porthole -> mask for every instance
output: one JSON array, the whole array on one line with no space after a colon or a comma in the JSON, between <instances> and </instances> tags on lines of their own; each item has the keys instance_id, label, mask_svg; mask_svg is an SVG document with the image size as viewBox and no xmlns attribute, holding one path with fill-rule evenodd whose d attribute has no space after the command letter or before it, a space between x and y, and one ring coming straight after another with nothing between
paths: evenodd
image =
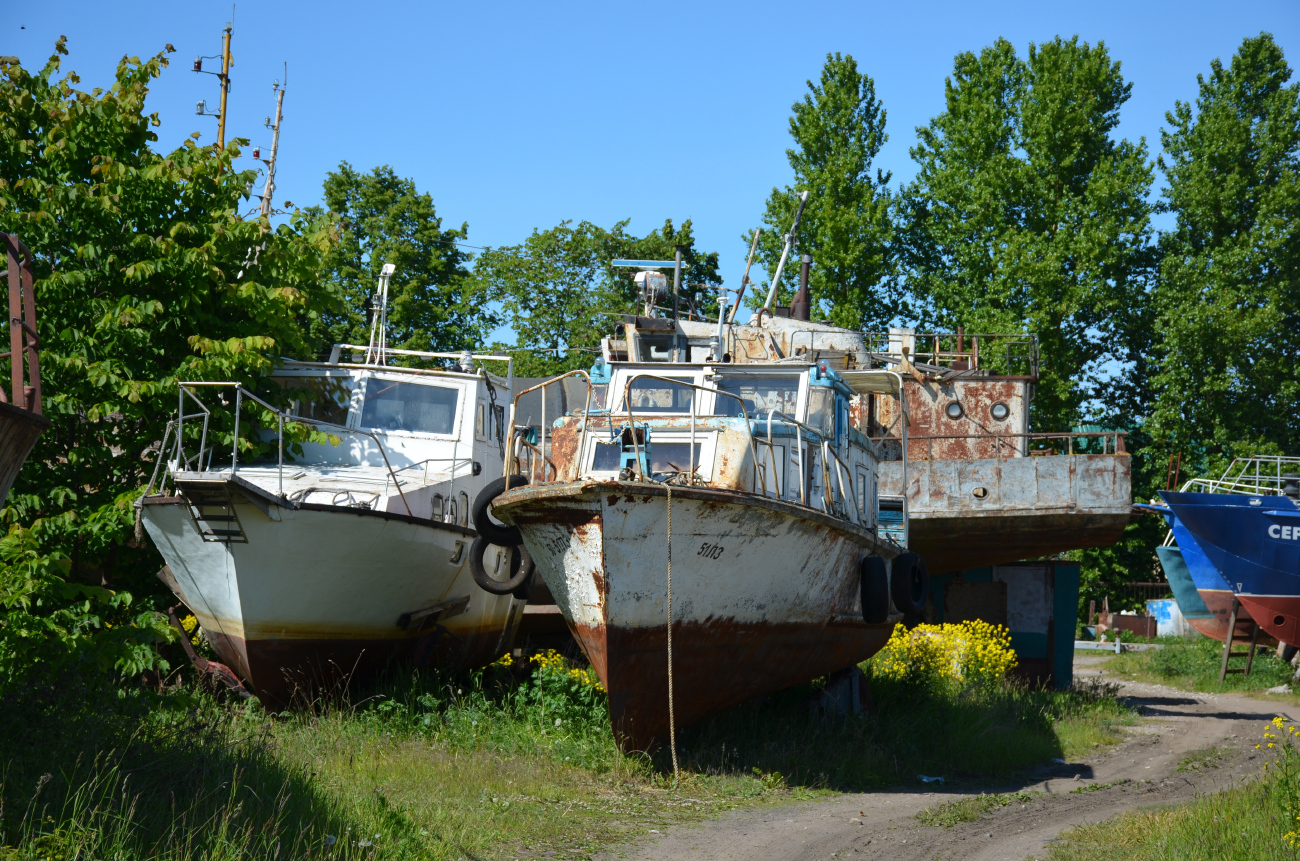
<instances>
[{"instance_id":1,"label":"porthole","mask_svg":"<svg viewBox=\"0 0 1300 861\"><path fill-rule=\"evenodd\" d=\"M956 401L951 401L945 408L945 412L948 418L955 421L963 417L963 409L960 403Z\"/></svg>"},{"instance_id":2,"label":"porthole","mask_svg":"<svg viewBox=\"0 0 1300 861\"><path fill-rule=\"evenodd\" d=\"M999 402L992 405L990 412L991 417L996 421L1003 421L1008 418L1010 412L1008 406L1003 403Z\"/></svg>"},{"instance_id":3,"label":"porthole","mask_svg":"<svg viewBox=\"0 0 1300 861\"><path fill-rule=\"evenodd\" d=\"M980 486L973 489L973 496L977 499L985 499L988 495L988 491L986 487Z\"/></svg>"}]
</instances>

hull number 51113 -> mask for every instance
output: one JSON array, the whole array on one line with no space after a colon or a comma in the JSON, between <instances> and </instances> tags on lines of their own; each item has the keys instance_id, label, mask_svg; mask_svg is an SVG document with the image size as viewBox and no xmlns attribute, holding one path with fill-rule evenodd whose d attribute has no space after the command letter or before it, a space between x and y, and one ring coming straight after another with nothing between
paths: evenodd
<instances>
[{"instance_id":1,"label":"hull number 51113","mask_svg":"<svg viewBox=\"0 0 1300 861\"><path fill-rule=\"evenodd\" d=\"M705 542L701 547L697 554L702 557L715 560L720 558L725 549L722 545L712 544Z\"/></svg>"}]
</instances>

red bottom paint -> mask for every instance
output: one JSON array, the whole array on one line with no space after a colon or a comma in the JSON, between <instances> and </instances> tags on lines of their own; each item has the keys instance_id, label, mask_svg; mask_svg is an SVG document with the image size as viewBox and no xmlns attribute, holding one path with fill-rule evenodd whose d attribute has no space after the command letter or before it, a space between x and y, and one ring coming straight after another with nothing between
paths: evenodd
<instances>
[{"instance_id":1,"label":"red bottom paint","mask_svg":"<svg viewBox=\"0 0 1300 861\"><path fill-rule=\"evenodd\" d=\"M1283 642L1294 644L1300 643L1300 596L1266 596L1239 594L1239 600L1251 613L1262 629Z\"/></svg>"},{"instance_id":2,"label":"red bottom paint","mask_svg":"<svg viewBox=\"0 0 1300 861\"><path fill-rule=\"evenodd\" d=\"M1198 632L1211 639L1221 642L1225 640L1233 602L1233 593L1228 590L1197 590L1213 618L1187 619L1188 623ZM1245 606L1239 608L1236 629L1236 639L1249 640L1254 632L1256 626L1253 617ZM1256 644L1263 645L1277 645L1274 637L1267 633L1262 633Z\"/></svg>"}]
</instances>

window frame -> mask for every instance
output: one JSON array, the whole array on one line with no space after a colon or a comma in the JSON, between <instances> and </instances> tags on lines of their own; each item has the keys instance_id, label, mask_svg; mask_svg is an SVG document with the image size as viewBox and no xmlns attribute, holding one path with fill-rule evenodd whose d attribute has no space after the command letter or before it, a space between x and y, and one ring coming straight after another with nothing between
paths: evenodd
<instances>
[{"instance_id":1,"label":"window frame","mask_svg":"<svg viewBox=\"0 0 1300 861\"><path fill-rule=\"evenodd\" d=\"M372 433L403 438L437 440L459 440L463 431L464 421L465 405L476 400L464 384L439 379L436 383L413 379L404 375L381 373L370 374L363 378L358 389L360 396L357 401L353 412L357 429ZM450 433L439 433L368 427L363 424L365 405L371 385L376 382L402 383L428 388L439 388L457 392L456 408L453 412L453 425Z\"/></svg>"}]
</instances>

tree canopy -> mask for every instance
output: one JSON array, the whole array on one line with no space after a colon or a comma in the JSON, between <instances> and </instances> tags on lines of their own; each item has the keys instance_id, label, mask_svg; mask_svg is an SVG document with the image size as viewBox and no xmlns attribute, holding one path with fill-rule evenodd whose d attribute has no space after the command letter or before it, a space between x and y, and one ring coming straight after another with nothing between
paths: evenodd
<instances>
[{"instance_id":1,"label":"tree canopy","mask_svg":"<svg viewBox=\"0 0 1300 861\"><path fill-rule=\"evenodd\" d=\"M1151 431L1165 452L1185 452L1194 470L1216 472L1230 457L1260 452L1300 454L1300 424L1294 406L1300 402L1300 185L1300 84L1291 82L1292 70L1271 34L1245 39L1228 65L1213 60L1208 76L1198 76L1199 90L1195 105L1180 101L1166 116L1161 167L1168 179L1161 205L1176 217L1175 227L1162 238L1163 264L1157 293L1159 368L1154 380L1155 403Z\"/></svg>"},{"instance_id":2,"label":"tree canopy","mask_svg":"<svg viewBox=\"0 0 1300 861\"><path fill-rule=\"evenodd\" d=\"M872 175L873 162L885 140L886 113L876 94L873 78L860 72L852 55L828 54L818 83L807 82L809 93L793 105L788 128L796 146L785 151L794 175L794 185L773 189L766 204L758 253L759 270L774 275L782 251L784 234L790 229L803 190L810 193L797 236L799 254L808 253L813 259L809 283L815 318L829 317L835 324L852 328L882 329L898 310L882 283L893 273L893 234L891 176L878 170ZM788 303L798 279L799 261L797 254L790 255L778 300ZM760 307L769 282L757 284L750 303ZM752 241L752 233L745 238L746 249Z\"/></svg>"},{"instance_id":3,"label":"tree canopy","mask_svg":"<svg viewBox=\"0 0 1300 861\"><path fill-rule=\"evenodd\" d=\"M132 615L130 595L156 591L151 576L161 563L152 547L134 543L132 501L148 481L166 425L176 409L178 379L239 380L255 388L281 355L305 351L309 325L334 304L334 294L318 273L335 240L334 220L297 214L274 229L265 219L241 217L255 174L233 169L241 141L220 149L197 144L197 134L166 156L153 151L158 115L145 112L149 83L167 67L166 51L148 59L122 58L111 88L82 92L76 73L59 74L66 47L62 38L46 66L32 73L12 58L0 58L0 231L16 233L33 251L45 414L52 420L10 493L3 515L12 532L0 546L0 670L6 670L21 652L88 642L104 643L111 662L130 670L150 654L142 643L162 635L156 614Z\"/></svg>"},{"instance_id":4,"label":"tree canopy","mask_svg":"<svg viewBox=\"0 0 1300 861\"><path fill-rule=\"evenodd\" d=\"M1133 412L1150 338L1148 293L1154 262L1149 194L1154 177L1144 141L1115 140L1120 111L1132 91L1105 46L1058 38L1031 46L1024 60L1004 38L978 52L960 53L945 87L945 110L917 131L919 139L911 153L918 166L917 178L903 189L901 258L907 286L921 307L922 318L940 326L989 333L1031 331L1040 341L1044 371L1033 409L1036 430L1065 430L1089 413Z\"/></svg>"},{"instance_id":5,"label":"tree canopy","mask_svg":"<svg viewBox=\"0 0 1300 861\"><path fill-rule=\"evenodd\" d=\"M672 260L679 244L684 251L681 313L696 309L703 315L717 314L717 288L721 286L717 253L697 252L690 219L676 229L671 220L642 238L627 233L628 220L620 221L608 230L585 221L575 225L567 221L545 231L536 230L520 245L484 249L477 259L474 272L484 295L501 306L505 320L516 335L517 372L525 376L555 373L588 366L598 350L601 337L612 332L622 314L642 312L632 270L612 268L611 261L617 258Z\"/></svg>"},{"instance_id":6,"label":"tree canopy","mask_svg":"<svg viewBox=\"0 0 1300 861\"><path fill-rule=\"evenodd\" d=\"M368 173L360 173L345 161L327 175L322 188L325 205L341 219L341 239L326 258L326 279L344 298L339 311L325 316L313 331L318 354L327 354L334 343L367 344L370 327L370 307L381 267L388 262L397 267L389 282L389 343L396 348L447 352L479 347L494 321L466 268L472 255L462 247L468 236L468 224L444 230L430 194L420 192L411 178L400 178L390 166L378 166Z\"/></svg>"}]
</instances>

